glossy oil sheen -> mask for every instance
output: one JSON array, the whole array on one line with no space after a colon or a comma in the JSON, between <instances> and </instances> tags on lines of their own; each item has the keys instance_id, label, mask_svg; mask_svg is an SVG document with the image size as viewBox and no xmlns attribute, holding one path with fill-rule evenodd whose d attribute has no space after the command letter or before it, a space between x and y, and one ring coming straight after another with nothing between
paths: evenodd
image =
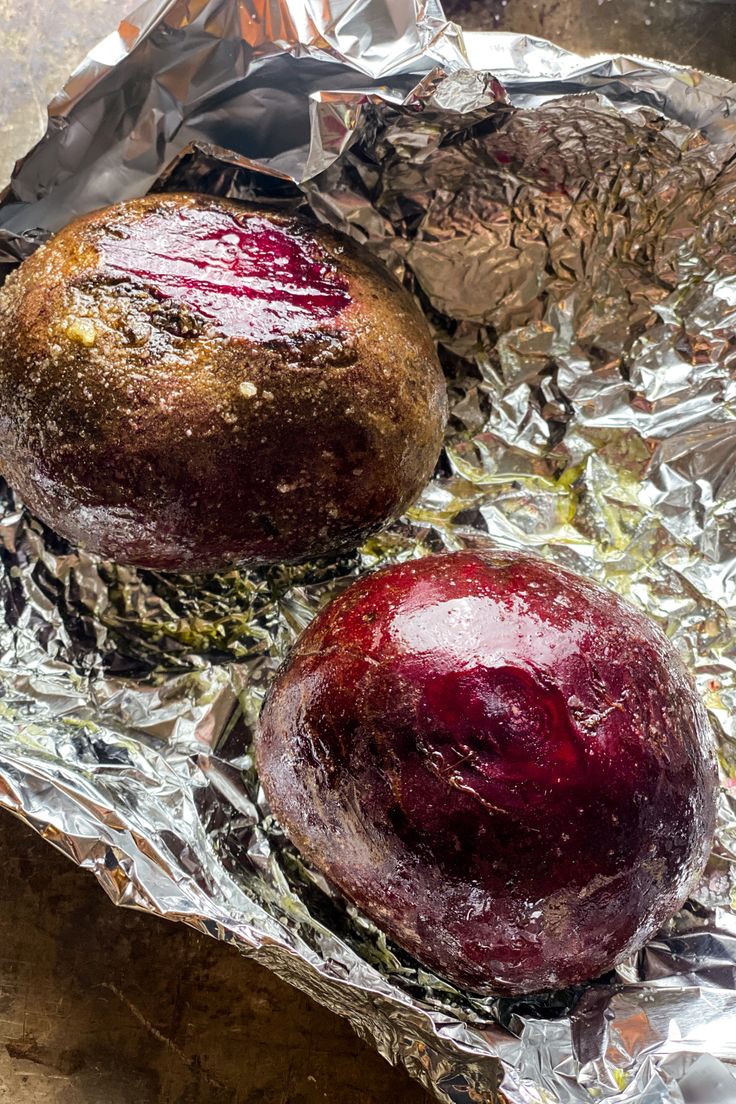
<instances>
[{"instance_id":1,"label":"glossy oil sheen","mask_svg":"<svg viewBox=\"0 0 736 1104\"><path fill-rule=\"evenodd\" d=\"M226 336L262 342L284 337L327 322L351 304L346 281L331 262L306 235L259 216L237 218L227 210L192 206L175 211L154 210L114 235L102 235L98 245L104 269L143 281L153 294L206 317Z\"/></svg>"},{"instance_id":2,"label":"glossy oil sheen","mask_svg":"<svg viewBox=\"0 0 736 1104\"><path fill-rule=\"evenodd\" d=\"M707 718L680 661L661 632L609 592L536 558L490 553L460 553L399 565L360 580L322 612L301 639L264 705L258 741L258 768L273 808L297 847L403 947L448 978L469 988L521 993L566 985L597 975L636 948L680 905L707 857L714 825L716 773Z\"/></svg>"}]
</instances>

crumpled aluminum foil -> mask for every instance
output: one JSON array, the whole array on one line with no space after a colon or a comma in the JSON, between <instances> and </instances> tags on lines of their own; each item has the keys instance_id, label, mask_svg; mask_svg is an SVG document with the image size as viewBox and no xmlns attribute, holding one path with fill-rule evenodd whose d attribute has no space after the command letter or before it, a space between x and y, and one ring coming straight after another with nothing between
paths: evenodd
<instances>
[{"instance_id":1,"label":"crumpled aluminum foil","mask_svg":"<svg viewBox=\"0 0 736 1104\"><path fill-rule=\"evenodd\" d=\"M97 877L114 901L185 922L234 944L344 1016L391 1061L399 1061L443 1102L545 1104L607 1100L643 1104L736 1102L736 852L736 88L717 78L658 62L614 56L585 60L538 39L499 33L462 35L431 0L149 0L91 53L51 106L48 134L18 167L0 210L0 262L10 266L75 214L158 187L195 189L310 208L372 248L414 290L436 333L450 388L452 419L439 472L409 516L341 561L192 580L105 564L61 542L5 491L1 502L0 801ZM609 584L665 627L694 671L720 740L723 788L717 845L699 891L663 933L612 975L572 991L524 999L480 999L457 991L404 955L303 863L270 817L249 755L251 732L266 685L291 641L332 593L373 565L490 540L505 547L529 548Z\"/></svg>"}]
</instances>

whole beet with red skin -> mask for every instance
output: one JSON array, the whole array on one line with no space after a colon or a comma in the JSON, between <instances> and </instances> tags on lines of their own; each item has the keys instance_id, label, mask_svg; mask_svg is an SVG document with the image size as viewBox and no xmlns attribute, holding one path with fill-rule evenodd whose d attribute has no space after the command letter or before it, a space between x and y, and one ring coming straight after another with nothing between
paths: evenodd
<instances>
[{"instance_id":1,"label":"whole beet with red skin","mask_svg":"<svg viewBox=\"0 0 736 1104\"><path fill-rule=\"evenodd\" d=\"M537 558L483 551L437 556L390 567L360 579L322 611L299 640L264 703L257 741L258 770L274 813L300 851L398 944L460 987L513 994L566 986L598 975L638 948L680 907L707 860L714 828L717 776L709 722L681 661L661 631L611 592Z\"/></svg>"}]
</instances>

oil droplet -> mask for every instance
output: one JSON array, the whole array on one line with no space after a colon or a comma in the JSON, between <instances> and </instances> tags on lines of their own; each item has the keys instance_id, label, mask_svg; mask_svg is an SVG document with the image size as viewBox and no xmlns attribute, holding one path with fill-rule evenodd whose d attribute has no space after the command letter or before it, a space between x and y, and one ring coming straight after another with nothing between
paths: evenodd
<instances>
[{"instance_id":1,"label":"oil droplet","mask_svg":"<svg viewBox=\"0 0 736 1104\"><path fill-rule=\"evenodd\" d=\"M83 319L75 318L70 320L66 328L66 333L69 339L86 347L90 347L94 345L96 340L96 330L93 322L89 319Z\"/></svg>"}]
</instances>

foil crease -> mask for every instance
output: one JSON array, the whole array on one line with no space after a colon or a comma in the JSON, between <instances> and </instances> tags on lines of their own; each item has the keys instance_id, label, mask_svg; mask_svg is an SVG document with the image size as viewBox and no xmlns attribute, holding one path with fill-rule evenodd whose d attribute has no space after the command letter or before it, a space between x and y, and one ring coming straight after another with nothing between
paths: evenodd
<instances>
[{"instance_id":1,"label":"foil crease","mask_svg":"<svg viewBox=\"0 0 736 1104\"><path fill-rule=\"evenodd\" d=\"M76 214L156 188L199 190L309 209L374 250L416 295L434 329L448 381L453 414L437 475L409 515L339 562L195 578L158 575L100 561L58 540L4 488L0 502L0 802L97 877L113 901L181 921L233 944L344 1016L392 1062L400 1062L442 1102L523 1104L736 1102L736 556L736 89L721 79L661 62L623 57L580 58L542 40L511 34L467 34L446 21L436 0L150 0L94 49L51 106L47 135L18 166L0 207L0 264L9 268ZM644 950L606 977L574 990L521 999L474 997L435 977L388 941L299 858L271 818L253 767L249 741L266 686L293 639L325 601L361 571L386 562L487 542L534 551L601 580L654 618L674 640L697 679L718 736L723 782L717 844L702 883L686 906Z\"/></svg>"}]
</instances>

